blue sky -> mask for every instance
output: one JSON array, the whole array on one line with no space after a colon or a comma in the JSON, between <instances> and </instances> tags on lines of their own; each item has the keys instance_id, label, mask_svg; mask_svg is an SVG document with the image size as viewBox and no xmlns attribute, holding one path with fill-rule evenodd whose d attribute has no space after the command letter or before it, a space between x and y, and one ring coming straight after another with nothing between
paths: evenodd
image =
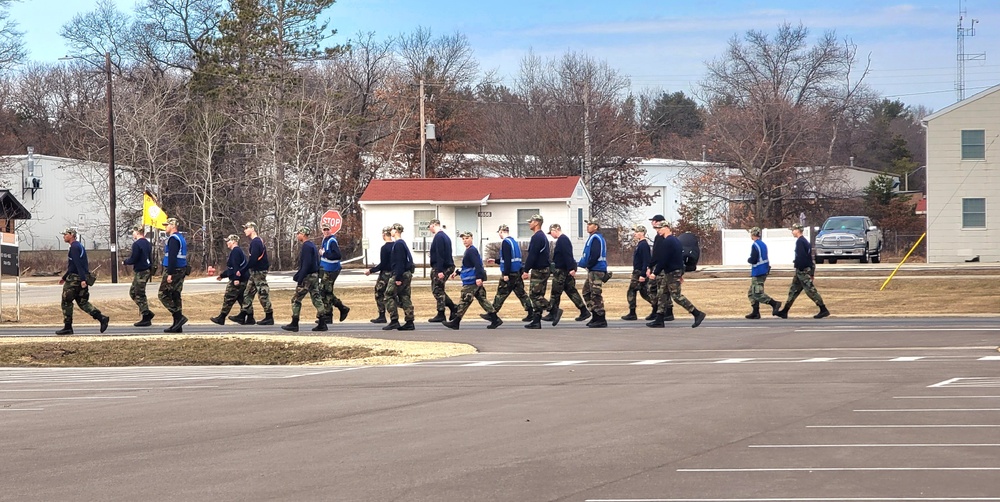
<instances>
[{"instance_id":1,"label":"blue sky","mask_svg":"<svg viewBox=\"0 0 1000 502\"><path fill-rule=\"evenodd\" d=\"M751 29L771 31L782 22L802 23L816 35L834 29L839 37L854 40L861 58L871 57L871 72L866 81L885 96L937 110L955 102L957 28L960 0L861 1L705 0L698 2L667 0L508 0L504 1L386 0L340 0L325 14L339 34L331 39L331 45L354 37L360 32L373 32L380 38L410 32L422 26L441 36L459 31L467 36L483 69L494 69L509 82L518 71L520 59L530 50L543 57L557 57L571 50L601 59L631 78L635 90L650 88L691 93L704 74L705 62L721 55L731 37ZM12 6L10 13L25 35L33 61L54 61L66 52L58 31L75 14L95 10L97 0L24 0ZM1000 52L990 53L1000 43L1000 3L995 0L964 0L967 19L977 18L976 36L965 38L965 53L987 53L987 60L966 62L966 96L1000 82ZM119 7L130 12L134 0L115 0Z\"/></svg>"}]
</instances>

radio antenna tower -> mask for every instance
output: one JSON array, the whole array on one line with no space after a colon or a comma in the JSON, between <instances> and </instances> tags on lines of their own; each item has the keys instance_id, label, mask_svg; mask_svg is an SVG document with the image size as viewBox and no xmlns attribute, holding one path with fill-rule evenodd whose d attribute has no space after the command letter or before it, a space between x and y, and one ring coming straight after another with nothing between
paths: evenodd
<instances>
[{"instance_id":1,"label":"radio antenna tower","mask_svg":"<svg viewBox=\"0 0 1000 502\"><path fill-rule=\"evenodd\" d=\"M957 77L956 81L957 101L961 101L965 99L965 61L982 61L986 59L986 53L981 53L969 54L965 53L965 37L970 37L975 36L975 26L979 21L976 19L972 19L969 28L965 28L963 24L966 14L964 6L964 0L959 0L960 8L960 14L957 29Z\"/></svg>"}]
</instances>

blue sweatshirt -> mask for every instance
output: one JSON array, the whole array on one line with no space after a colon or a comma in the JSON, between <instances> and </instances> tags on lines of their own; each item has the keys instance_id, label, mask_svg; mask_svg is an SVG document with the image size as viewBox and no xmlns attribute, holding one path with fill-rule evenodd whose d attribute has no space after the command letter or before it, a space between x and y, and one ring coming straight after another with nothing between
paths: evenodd
<instances>
[{"instance_id":1,"label":"blue sweatshirt","mask_svg":"<svg viewBox=\"0 0 1000 502\"><path fill-rule=\"evenodd\" d=\"M342 256L338 241L333 234L324 238L322 244L323 252L321 256L320 266L324 271L329 272L340 271L342 268L341 262Z\"/></svg>"},{"instance_id":2,"label":"blue sweatshirt","mask_svg":"<svg viewBox=\"0 0 1000 502\"><path fill-rule=\"evenodd\" d=\"M394 241L391 254L390 263L391 271L395 281L402 281L405 273L413 271L414 267L413 261L407 245L402 239Z\"/></svg>"},{"instance_id":3,"label":"blue sweatshirt","mask_svg":"<svg viewBox=\"0 0 1000 502\"><path fill-rule=\"evenodd\" d=\"M573 250L571 240L563 233L556 241L554 247L552 261L556 269L563 270L569 272L577 269L577 263L573 255Z\"/></svg>"},{"instance_id":4,"label":"blue sweatshirt","mask_svg":"<svg viewBox=\"0 0 1000 502\"><path fill-rule=\"evenodd\" d=\"M593 233L590 237L585 245L584 254L580 261L580 266L586 268L590 271L594 271L607 272L607 258L606 254L607 250L606 242L602 234L598 233Z\"/></svg>"},{"instance_id":5,"label":"blue sweatshirt","mask_svg":"<svg viewBox=\"0 0 1000 502\"><path fill-rule=\"evenodd\" d=\"M391 255L393 247L393 241L389 241L384 243L380 250L380 262L368 270L372 273L390 272L391 268L390 264L391 260Z\"/></svg>"},{"instance_id":6,"label":"blue sweatshirt","mask_svg":"<svg viewBox=\"0 0 1000 502\"><path fill-rule=\"evenodd\" d=\"M300 259L299 268L293 278L297 284L301 284L304 279L310 274L318 272L319 266L319 254L316 246L312 241L308 240L303 243L300 253Z\"/></svg>"},{"instance_id":7,"label":"blue sweatshirt","mask_svg":"<svg viewBox=\"0 0 1000 502\"><path fill-rule=\"evenodd\" d=\"M672 235L663 238L661 242L654 245L653 256L653 260L655 264L653 270L653 275L659 275L663 272L672 272L684 269L683 256L683 247L677 237Z\"/></svg>"},{"instance_id":8,"label":"blue sweatshirt","mask_svg":"<svg viewBox=\"0 0 1000 502\"><path fill-rule=\"evenodd\" d=\"M262 239L258 236L251 240L249 248L249 267L251 271L267 271L269 268L269 261L266 253L266 249Z\"/></svg>"},{"instance_id":9,"label":"blue sweatshirt","mask_svg":"<svg viewBox=\"0 0 1000 502\"><path fill-rule=\"evenodd\" d=\"M469 246L466 250L463 256L462 267L460 271L460 275L463 285L474 285L477 279L485 281L487 278L486 272L482 262L481 256L475 246Z\"/></svg>"},{"instance_id":10,"label":"blue sweatshirt","mask_svg":"<svg viewBox=\"0 0 1000 502\"><path fill-rule=\"evenodd\" d=\"M524 273L528 273L533 269L546 269L550 267L548 240L543 231L537 230L530 239L526 258L524 259L522 268Z\"/></svg>"},{"instance_id":11,"label":"blue sweatshirt","mask_svg":"<svg viewBox=\"0 0 1000 502\"><path fill-rule=\"evenodd\" d=\"M89 265L85 250L82 244L78 241L74 241L70 245L68 253L68 258L67 273L61 278L65 280L69 274L76 274L80 279L85 281L89 274Z\"/></svg>"},{"instance_id":12,"label":"blue sweatshirt","mask_svg":"<svg viewBox=\"0 0 1000 502\"><path fill-rule=\"evenodd\" d=\"M429 254L430 265L433 270L442 271L455 266L453 255L452 241L442 229L435 233L430 247Z\"/></svg>"},{"instance_id":13,"label":"blue sweatshirt","mask_svg":"<svg viewBox=\"0 0 1000 502\"><path fill-rule=\"evenodd\" d=\"M814 266L810 242L804 236L800 236L796 241L795 253L793 263L796 269L802 271L806 270Z\"/></svg>"},{"instance_id":14,"label":"blue sweatshirt","mask_svg":"<svg viewBox=\"0 0 1000 502\"><path fill-rule=\"evenodd\" d=\"M633 270L642 272L644 274L649 266L651 255L651 250L647 239L642 239L637 245L633 255Z\"/></svg>"},{"instance_id":15,"label":"blue sweatshirt","mask_svg":"<svg viewBox=\"0 0 1000 502\"><path fill-rule=\"evenodd\" d=\"M125 265L132 265L135 272L139 272L151 269L151 254L152 248L150 243L146 238L141 238L134 241L131 247L131 254L124 262Z\"/></svg>"},{"instance_id":16,"label":"blue sweatshirt","mask_svg":"<svg viewBox=\"0 0 1000 502\"><path fill-rule=\"evenodd\" d=\"M236 246L231 251L227 263L227 269L219 275L223 278L228 278L230 282L240 280L242 285L249 279L249 263L246 255L240 246Z\"/></svg>"}]
</instances>

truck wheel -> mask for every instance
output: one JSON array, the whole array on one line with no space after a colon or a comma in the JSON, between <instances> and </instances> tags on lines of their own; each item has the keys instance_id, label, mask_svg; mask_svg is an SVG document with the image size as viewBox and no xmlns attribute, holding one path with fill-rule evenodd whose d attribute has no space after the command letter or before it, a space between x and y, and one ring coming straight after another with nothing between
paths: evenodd
<instances>
[{"instance_id":1,"label":"truck wheel","mask_svg":"<svg viewBox=\"0 0 1000 502\"><path fill-rule=\"evenodd\" d=\"M829 258L829 260L828 260L830 264L835 264L837 263L837 259L835 258Z\"/></svg>"},{"instance_id":2,"label":"truck wheel","mask_svg":"<svg viewBox=\"0 0 1000 502\"><path fill-rule=\"evenodd\" d=\"M877 264L882 262L881 261L880 256L880 252L875 253L871 258L871 263Z\"/></svg>"},{"instance_id":3,"label":"truck wheel","mask_svg":"<svg viewBox=\"0 0 1000 502\"><path fill-rule=\"evenodd\" d=\"M816 264L822 264L824 263L824 259L820 257L816 257L815 260Z\"/></svg>"},{"instance_id":4,"label":"truck wheel","mask_svg":"<svg viewBox=\"0 0 1000 502\"><path fill-rule=\"evenodd\" d=\"M869 261L869 257L867 249L866 249L859 259L859 263L863 264L867 264Z\"/></svg>"}]
</instances>

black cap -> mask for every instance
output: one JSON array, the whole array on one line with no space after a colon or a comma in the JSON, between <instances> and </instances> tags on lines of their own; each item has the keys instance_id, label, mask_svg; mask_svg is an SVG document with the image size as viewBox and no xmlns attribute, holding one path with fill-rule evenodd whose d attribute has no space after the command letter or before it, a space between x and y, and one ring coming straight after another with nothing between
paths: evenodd
<instances>
[{"instance_id":1,"label":"black cap","mask_svg":"<svg viewBox=\"0 0 1000 502\"><path fill-rule=\"evenodd\" d=\"M658 214L649 219L653 222L665 221L665 217L661 214Z\"/></svg>"}]
</instances>

